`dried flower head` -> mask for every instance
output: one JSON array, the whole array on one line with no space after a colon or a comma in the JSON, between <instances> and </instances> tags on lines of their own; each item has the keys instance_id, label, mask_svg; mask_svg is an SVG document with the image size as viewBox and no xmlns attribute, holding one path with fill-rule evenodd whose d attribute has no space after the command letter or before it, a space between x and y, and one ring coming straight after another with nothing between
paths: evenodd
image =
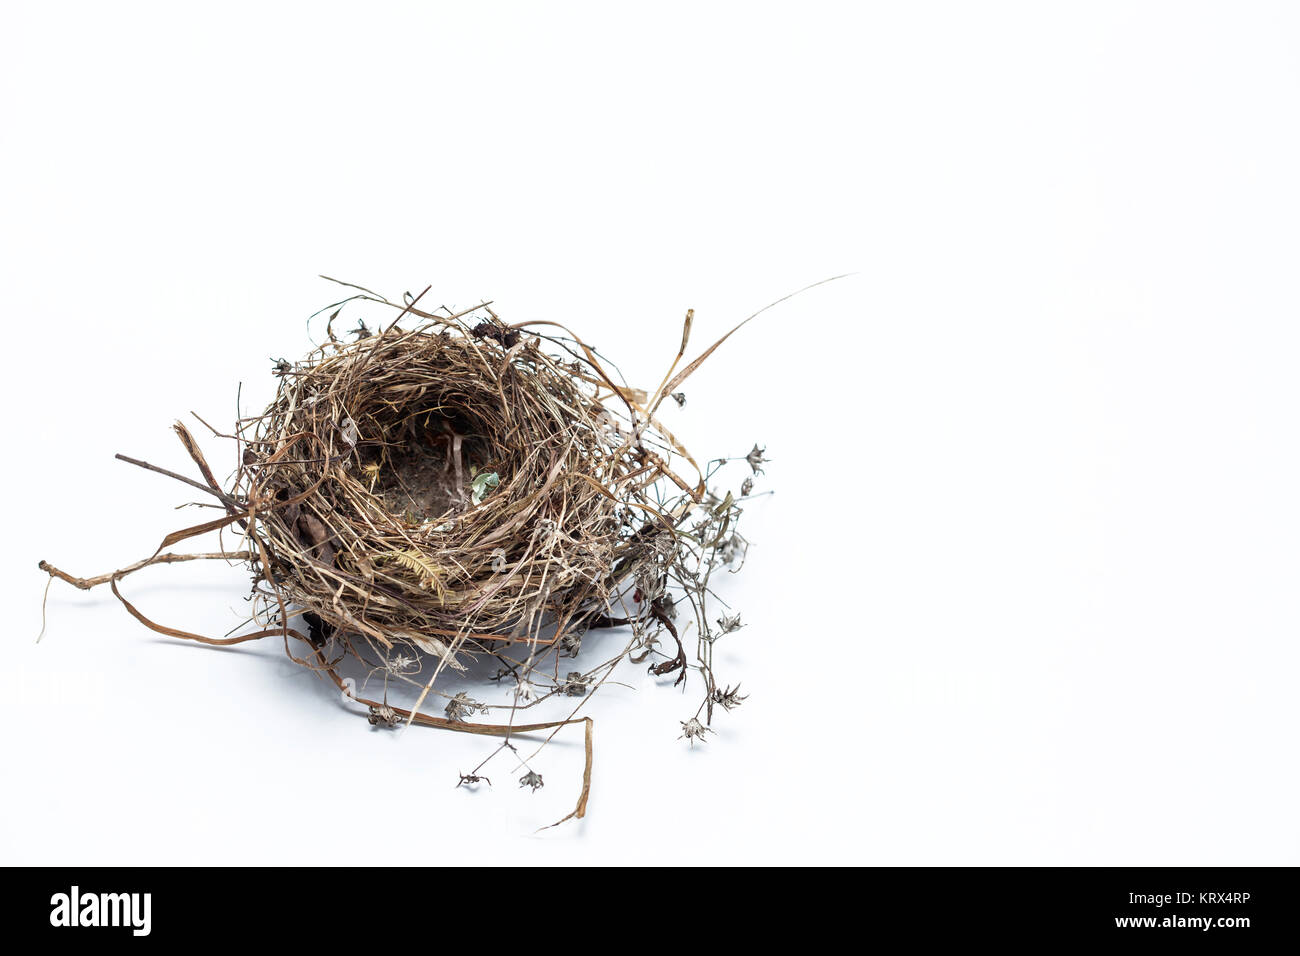
<instances>
[{"instance_id":1,"label":"dried flower head","mask_svg":"<svg viewBox=\"0 0 1300 956\"><path fill-rule=\"evenodd\" d=\"M748 697L739 693L740 687L738 683L735 688L715 688L710 698L713 703L721 706L728 712L740 705Z\"/></svg>"},{"instance_id":2,"label":"dried flower head","mask_svg":"<svg viewBox=\"0 0 1300 956\"><path fill-rule=\"evenodd\" d=\"M751 475L750 477L746 477L741 486L740 492L742 497L750 495L753 490L754 484L753 478Z\"/></svg>"},{"instance_id":3,"label":"dried flower head","mask_svg":"<svg viewBox=\"0 0 1300 956\"><path fill-rule=\"evenodd\" d=\"M746 461L750 464L754 474L762 473L761 465L771 459L764 458L765 448L760 448L756 443L750 453L746 457Z\"/></svg>"},{"instance_id":4,"label":"dried flower head","mask_svg":"<svg viewBox=\"0 0 1300 956\"><path fill-rule=\"evenodd\" d=\"M566 631L561 638L559 644L561 651L569 657L575 657L580 653L582 642L583 634L574 630Z\"/></svg>"},{"instance_id":5,"label":"dried flower head","mask_svg":"<svg viewBox=\"0 0 1300 956\"><path fill-rule=\"evenodd\" d=\"M731 565L744 553L744 541L737 535L732 534L718 549L718 558L725 565Z\"/></svg>"},{"instance_id":6,"label":"dried flower head","mask_svg":"<svg viewBox=\"0 0 1300 956\"><path fill-rule=\"evenodd\" d=\"M717 620L722 636L731 633L743 627L740 612L733 615L723 615Z\"/></svg>"},{"instance_id":7,"label":"dried flower head","mask_svg":"<svg viewBox=\"0 0 1300 956\"><path fill-rule=\"evenodd\" d=\"M683 407L686 403L686 396L684 392L672 393L671 397L679 407Z\"/></svg>"},{"instance_id":8,"label":"dried flower head","mask_svg":"<svg viewBox=\"0 0 1300 956\"><path fill-rule=\"evenodd\" d=\"M681 722L683 732L678 739L688 739L692 746L696 738L700 738L701 742L705 742L704 737L706 733L711 732L710 728L702 724L698 719L693 717L689 721Z\"/></svg>"},{"instance_id":9,"label":"dried flower head","mask_svg":"<svg viewBox=\"0 0 1300 956\"><path fill-rule=\"evenodd\" d=\"M414 658L401 653L388 660L384 668L392 674L400 674L408 672L414 669L418 666L418 661Z\"/></svg>"},{"instance_id":10,"label":"dried flower head","mask_svg":"<svg viewBox=\"0 0 1300 956\"><path fill-rule=\"evenodd\" d=\"M521 787L530 787L534 792L544 786L542 775L539 774L534 771L530 770L518 781Z\"/></svg>"},{"instance_id":11,"label":"dried flower head","mask_svg":"<svg viewBox=\"0 0 1300 956\"><path fill-rule=\"evenodd\" d=\"M588 685L588 680L583 676L582 672L574 671L567 674L564 681L559 685L559 689L564 694L568 696L586 696Z\"/></svg>"},{"instance_id":12,"label":"dried flower head","mask_svg":"<svg viewBox=\"0 0 1300 956\"><path fill-rule=\"evenodd\" d=\"M455 722L461 722L479 712L486 712L486 705L471 699L466 692L459 692L449 701L444 711L448 719Z\"/></svg>"},{"instance_id":13,"label":"dried flower head","mask_svg":"<svg viewBox=\"0 0 1300 956\"><path fill-rule=\"evenodd\" d=\"M390 728L396 727L400 721L400 718L392 707L384 705L382 706L370 706L368 712L368 722L373 726L380 726Z\"/></svg>"}]
</instances>

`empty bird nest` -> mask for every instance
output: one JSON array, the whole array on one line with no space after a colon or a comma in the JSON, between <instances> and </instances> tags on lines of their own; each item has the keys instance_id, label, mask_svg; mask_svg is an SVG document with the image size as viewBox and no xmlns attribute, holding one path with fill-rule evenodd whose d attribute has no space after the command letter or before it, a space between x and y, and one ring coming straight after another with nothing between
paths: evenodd
<instances>
[{"instance_id":1,"label":"empty bird nest","mask_svg":"<svg viewBox=\"0 0 1300 956\"><path fill-rule=\"evenodd\" d=\"M692 744L707 732L716 708L732 709L743 697L713 675L713 644L741 623L712 591L713 572L740 568L747 546L737 524L764 457L757 445L745 458L714 458L701 468L656 416L664 401L684 402L678 387L724 339L682 367L693 319L688 312L676 360L653 394L626 387L613 364L555 323L505 325L486 304L464 313L419 308L423 294L396 302L355 286L357 293L330 307L325 342L300 362L277 362L278 392L266 411L214 436L236 441L239 465L229 480L219 483L192 433L180 422L174 427L200 475L194 479L133 459L124 459L203 489L223 515L167 536L152 557L97 578L76 578L43 561L41 570L84 589L107 583L134 617L164 635L221 645L280 636L291 659L328 677L379 727L416 723L505 738L489 757L508 747L527 771L519 783L537 789L543 779L509 741L516 735L585 723L586 769L574 818L585 813L591 770L591 718L580 713L588 697L627 658L678 684L695 672L702 680L697 709L679 731ZM125 597L118 583L149 565L207 558L247 562L253 573L251 632L218 639L167 627L148 618ZM613 657L593 666L577 666L583 637L593 629L624 627L629 635ZM483 660L494 668L496 704L452 687ZM373 330L362 322L342 340L333 329L341 310L391 309ZM169 551L176 544L213 531L239 544L198 555ZM523 712L548 698L572 699L565 717L530 723ZM383 673L383 696L367 697L345 673L349 665L368 675ZM744 480L724 493L709 487L727 461L738 461ZM414 700L408 707L390 703L388 689L400 683ZM460 778L468 786L489 780L482 764Z\"/></svg>"}]
</instances>

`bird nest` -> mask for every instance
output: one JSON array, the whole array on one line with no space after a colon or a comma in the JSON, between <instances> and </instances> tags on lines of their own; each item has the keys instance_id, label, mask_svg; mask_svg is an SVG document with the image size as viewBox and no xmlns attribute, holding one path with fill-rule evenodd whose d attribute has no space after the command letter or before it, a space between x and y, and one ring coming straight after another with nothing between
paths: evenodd
<instances>
[{"instance_id":1,"label":"bird nest","mask_svg":"<svg viewBox=\"0 0 1300 956\"><path fill-rule=\"evenodd\" d=\"M169 535L151 558L94 579L75 578L42 561L41 570L83 588L107 583L135 618L161 633L216 645L281 636L292 659L329 677L380 726L413 722L502 737L586 722L587 764L580 800L570 818L584 813L590 781L591 719L578 715L588 696L626 658L679 683L694 671L703 678L698 710L681 728L691 743L705 735L717 705L729 710L743 699L736 689L719 685L712 670L713 642L739 626L738 616L712 611L711 573L740 567L747 546L736 525L764 455L755 447L744 484L722 496L709 490L710 479L729 459L713 459L702 470L656 415L664 400L685 401L675 390L712 350L680 369L692 323L688 312L677 359L654 394L626 387L614 366L566 329L551 323L508 326L486 305L464 313L421 310L416 296L398 304L364 289L332 307L324 343L300 362L277 362L278 394L262 415L239 421L228 438L238 443L240 466L229 480L219 483L186 426L175 427L203 480L188 478L133 459L124 460L176 477L214 497L224 516ZM253 574L255 629L236 637L210 638L157 624L125 598L118 582L143 567L202 558L247 560ZM583 670L567 664L591 629L627 627L631 635L615 657ZM505 702L481 702L447 683L481 658L495 663ZM374 330L359 323L352 341L341 341L332 328L342 310L360 305L398 310ZM166 549L204 533L231 530L243 544L211 554L179 554ZM579 698L566 718L528 724L518 712L552 697ZM382 699L365 698L344 675L348 663L385 675ZM399 708L387 700L390 678L410 685L415 704ZM481 766L460 779L469 786L486 780ZM443 705L441 717L422 708L432 694ZM542 779L530 766L521 783L536 788ZM695 653L689 656L682 635L692 630Z\"/></svg>"}]
</instances>

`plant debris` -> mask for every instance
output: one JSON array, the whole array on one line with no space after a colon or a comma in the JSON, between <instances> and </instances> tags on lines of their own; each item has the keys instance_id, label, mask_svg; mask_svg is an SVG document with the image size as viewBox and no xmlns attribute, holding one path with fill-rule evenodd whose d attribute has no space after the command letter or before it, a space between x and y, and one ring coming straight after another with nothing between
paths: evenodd
<instances>
[{"instance_id":1,"label":"plant debris","mask_svg":"<svg viewBox=\"0 0 1300 956\"><path fill-rule=\"evenodd\" d=\"M153 556L97 578L75 578L42 560L40 570L82 589L107 584L129 613L149 628L173 637L224 646L270 637L282 639L289 658L328 679L378 727L418 724L504 739L458 786L489 782L480 769L521 735L550 730L542 746L567 725L584 724L586 761L578 804L563 821L585 815L591 780L593 718L579 713L625 657L680 686L692 672L701 680L698 710L682 724L682 738L703 741L716 704L729 711L744 699L713 676L713 642L740 627L738 614L713 615L712 573L741 560L749 545L737 530L743 513L733 492L709 487L730 460L750 464L740 497L748 496L766 458L758 444L746 457L713 459L702 469L656 417L665 398L685 404L678 387L729 334L682 368L694 314L688 311L677 357L653 394L625 386L615 366L563 326L548 322L506 325L486 303L467 311L417 308L425 292L397 303L353 285L357 293L331 307L325 342L300 361L274 360L278 392L266 411L212 435L236 442L238 467L228 481L219 483L191 432L179 421L174 429L201 476L200 481L122 455L117 457L206 492L224 515L167 535ZM148 566L204 559L248 562L252 575L251 632L212 639L153 622L122 593L122 579ZM590 630L624 628L628 636L614 656L583 671L560 671L561 657L577 657ZM487 703L445 688L482 660L495 661L506 699ZM337 338L331 327L344 308L390 309L398 314L373 326L359 320L350 342ZM166 549L200 535L230 530L240 535L238 548L179 555ZM365 698L342 672L348 665L384 675L383 700ZM577 699L564 717L527 723L520 713L551 699ZM417 698L409 708L388 704L390 681ZM447 699L442 718L420 709L430 694ZM543 778L523 761L522 787L541 788Z\"/></svg>"}]
</instances>

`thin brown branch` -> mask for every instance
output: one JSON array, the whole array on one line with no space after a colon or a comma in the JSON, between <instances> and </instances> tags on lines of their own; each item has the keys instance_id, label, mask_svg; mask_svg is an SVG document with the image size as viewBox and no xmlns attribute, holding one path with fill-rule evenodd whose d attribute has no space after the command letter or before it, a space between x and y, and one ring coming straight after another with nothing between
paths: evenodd
<instances>
[{"instance_id":1,"label":"thin brown branch","mask_svg":"<svg viewBox=\"0 0 1300 956\"><path fill-rule=\"evenodd\" d=\"M252 559L252 552L245 551L184 554L165 553L152 556L118 570L89 578L74 577L43 560L38 563L39 569L82 590L88 590L96 586L108 583L115 578L120 578L151 565L177 563L198 560L230 560L243 561Z\"/></svg>"}]
</instances>

